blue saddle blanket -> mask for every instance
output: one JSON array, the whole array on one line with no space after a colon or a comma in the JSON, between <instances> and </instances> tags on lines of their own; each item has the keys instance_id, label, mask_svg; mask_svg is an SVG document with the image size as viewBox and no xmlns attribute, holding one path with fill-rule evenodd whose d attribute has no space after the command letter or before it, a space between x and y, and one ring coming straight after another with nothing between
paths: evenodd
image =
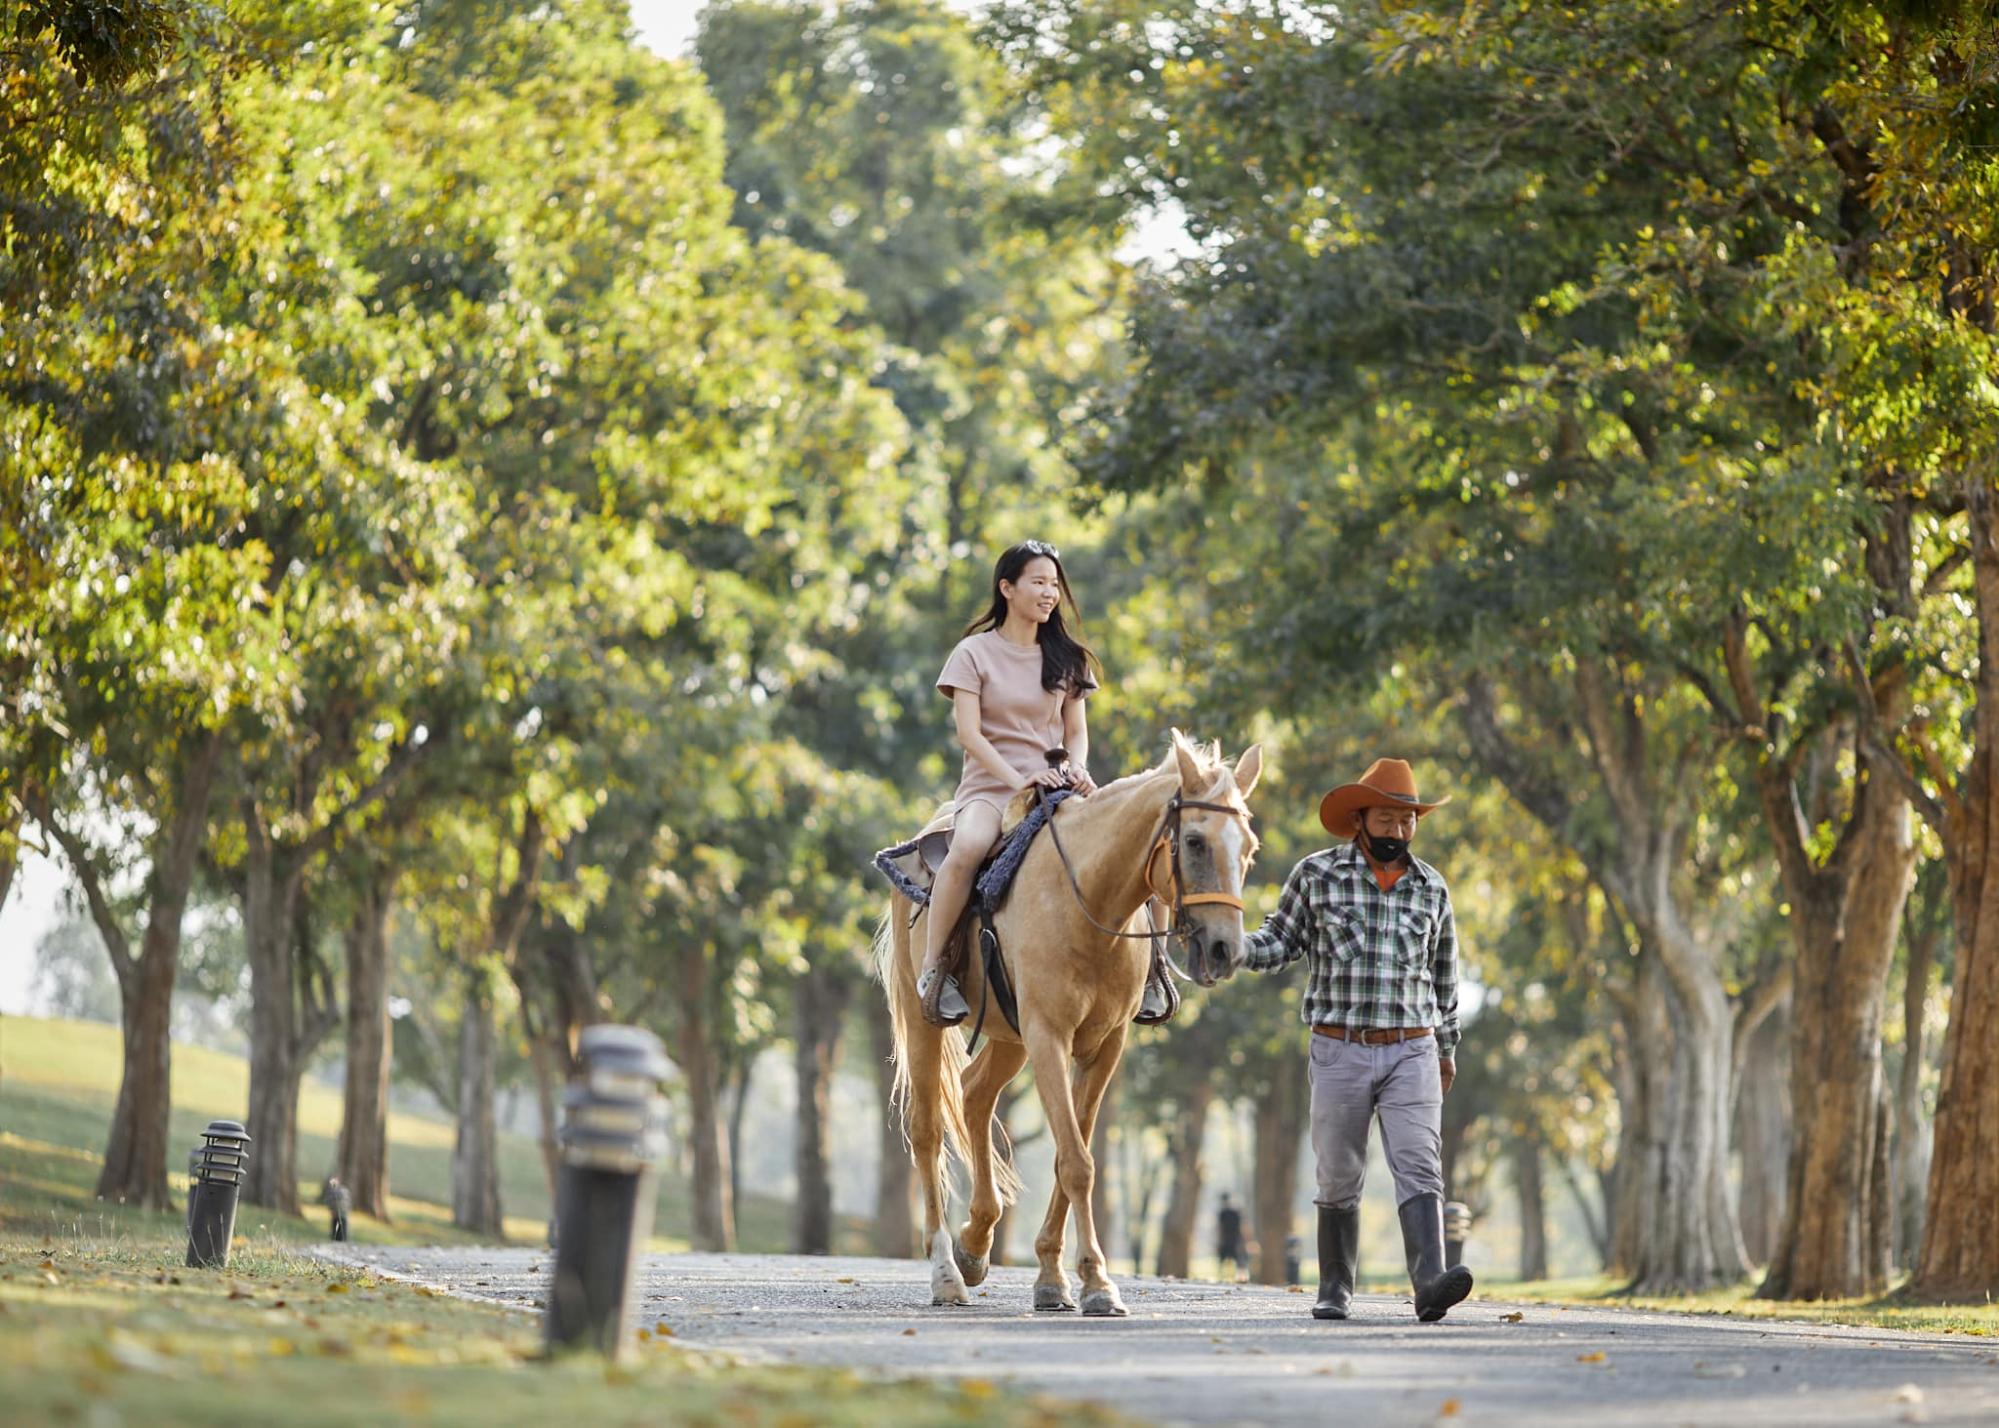
<instances>
[{"instance_id":1,"label":"blue saddle blanket","mask_svg":"<svg viewBox=\"0 0 1999 1428\"><path fill-rule=\"evenodd\" d=\"M982 866L974 886L981 910L989 917L999 908L1035 837L1045 827L1056 806L1074 796L1075 790L1064 788L1044 793L1005 836L996 850ZM930 888L910 877L904 866L906 856L918 847L915 839L877 852L871 862L893 885L917 906L928 907L930 900Z\"/></svg>"}]
</instances>

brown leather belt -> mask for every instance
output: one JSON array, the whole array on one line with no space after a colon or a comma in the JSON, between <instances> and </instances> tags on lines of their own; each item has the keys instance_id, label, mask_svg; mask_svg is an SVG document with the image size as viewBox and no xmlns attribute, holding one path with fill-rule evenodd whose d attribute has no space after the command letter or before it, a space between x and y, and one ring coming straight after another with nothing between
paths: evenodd
<instances>
[{"instance_id":1,"label":"brown leather belt","mask_svg":"<svg viewBox=\"0 0 1999 1428\"><path fill-rule=\"evenodd\" d=\"M1383 1045L1403 1042L1431 1036L1434 1029L1427 1027L1372 1029L1368 1028L1350 1028L1328 1025L1315 1025L1311 1028L1314 1034L1337 1040L1370 1045Z\"/></svg>"}]
</instances>

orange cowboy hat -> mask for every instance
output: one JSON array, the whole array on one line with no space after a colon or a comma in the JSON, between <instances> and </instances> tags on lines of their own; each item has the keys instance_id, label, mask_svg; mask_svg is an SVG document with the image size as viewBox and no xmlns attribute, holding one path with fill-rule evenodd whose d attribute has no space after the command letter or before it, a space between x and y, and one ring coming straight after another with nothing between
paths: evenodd
<instances>
[{"instance_id":1,"label":"orange cowboy hat","mask_svg":"<svg viewBox=\"0 0 1999 1428\"><path fill-rule=\"evenodd\" d=\"M1371 806L1405 806L1414 810L1419 817L1449 802L1449 796L1426 802L1417 795L1413 771L1406 761L1384 758L1375 761L1357 782L1339 786L1325 795L1319 808L1322 825L1336 837L1351 838L1359 833L1358 813Z\"/></svg>"}]
</instances>

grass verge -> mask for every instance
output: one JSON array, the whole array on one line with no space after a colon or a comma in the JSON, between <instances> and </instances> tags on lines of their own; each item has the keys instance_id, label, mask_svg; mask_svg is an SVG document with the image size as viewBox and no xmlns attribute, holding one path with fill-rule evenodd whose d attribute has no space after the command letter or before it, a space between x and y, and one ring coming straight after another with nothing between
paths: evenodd
<instances>
[{"instance_id":1,"label":"grass verge","mask_svg":"<svg viewBox=\"0 0 1999 1428\"><path fill-rule=\"evenodd\" d=\"M542 1362L534 1317L319 1262L278 1241L253 1241L237 1250L226 1272L183 1268L181 1241L51 1237L0 1236L0 1380L7 1382L7 1418L17 1423L323 1425L408 1421L488 1427L514 1423L768 1425L772 1428L950 1422L968 1428L1117 1424L1115 1414L1085 1405L1009 1396L976 1379L948 1386L872 1381L844 1371L740 1367L676 1346L668 1323L647 1328L630 1362L614 1366L589 1356Z\"/></svg>"},{"instance_id":2,"label":"grass verge","mask_svg":"<svg viewBox=\"0 0 1999 1428\"><path fill-rule=\"evenodd\" d=\"M93 1194L117 1091L122 1060L118 1028L93 1023L0 1016L0 1233L108 1236L162 1234L174 1219L101 1204ZM390 1113L390 1221L355 1217L353 1237L365 1243L469 1243L475 1239L450 1224L452 1125L399 1111ZM169 1182L176 1197L183 1193L186 1150L198 1143L200 1130L213 1118L246 1119L249 1071L242 1057L180 1044L173 1048ZM501 1194L508 1240L541 1244L549 1212L549 1196L539 1148L530 1138L504 1133L500 1138ZM300 1090L298 1159L302 1201L310 1207L334 1158L342 1107L339 1089L308 1078ZM782 1251L791 1247L792 1206L768 1195L745 1194L737 1207L738 1242L744 1251ZM691 1196L684 1176L662 1174L652 1248L685 1251L691 1226ZM246 1235L308 1241L325 1237L326 1212L313 1210L304 1221L245 1207L238 1221ZM845 1217L836 1229L841 1252L866 1252L869 1226Z\"/></svg>"},{"instance_id":3,"label":"grass verge","mask_svg":"<svg viewBox=\"0 0 1999 1428\"><path fill-rule=\"evenodd\" d=\"M1604 1275L1530 1282L1480 1282L1479 1294L1482 1298L1582 1305L1608 1305L1637 1309L1767 1320L1821 1323L1920 1332L1999 1337L1999 1304L1941 1305L1913 1302L1894 1293L1871 1299L1812 1301L1773 1301L1754 1298L1755 1284L1749 1281L1696 1296L1634 1296L1620 1293L1624 1282Z\"/></svg>"}]
</instances>

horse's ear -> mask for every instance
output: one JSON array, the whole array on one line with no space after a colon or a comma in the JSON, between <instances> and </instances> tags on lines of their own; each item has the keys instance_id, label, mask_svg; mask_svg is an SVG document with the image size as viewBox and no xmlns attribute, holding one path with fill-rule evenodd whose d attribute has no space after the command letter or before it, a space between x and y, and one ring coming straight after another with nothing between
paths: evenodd
<instances>
[{"instance_id":1,"label":"horse's ear","mask_svg":"<svg viewBox=\"0 0 1999 1428\"><path fill-rule=\"evenodd\" d=\"M1240 757L1235 767L1234 776L1238 791L1243 798L1247 799L1260 778L1262 762L1261 743L1251 745Z\"/></svg>"},{"instance_id":2,"label":"horse's ear","mask_svg":"<svg viewBox=\"0 0 1999 1428\"><path fill-rule=\"evenodd\" d=\"M1190 796L1205 785L1199 761L1183 733L1177 728L1172 730L1171 739L1182 790Z\"/></svg>"}]
</instances>

